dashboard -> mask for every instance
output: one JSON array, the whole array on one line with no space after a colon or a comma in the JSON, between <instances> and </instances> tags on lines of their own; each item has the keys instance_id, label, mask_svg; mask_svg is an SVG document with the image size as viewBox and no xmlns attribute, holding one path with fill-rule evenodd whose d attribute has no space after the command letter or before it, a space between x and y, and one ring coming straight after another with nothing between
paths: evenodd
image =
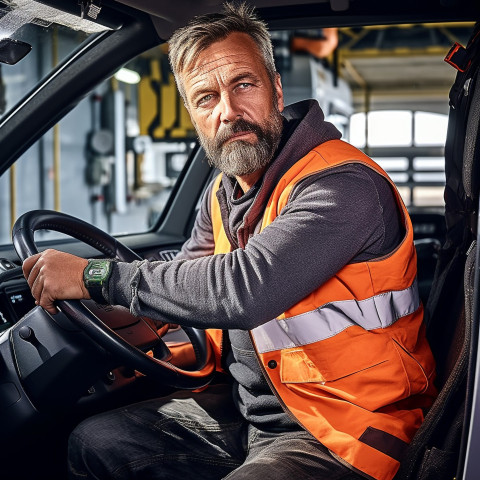
<instances>
[{"instance_id":1,"label":"dashboard","mask_svg":"<svg viewBox=\"0 0 480 480\"><path fill-rule=\"evenodd\" d=\"M0 283L0 332L6 330L18 321L35 306L35 302L30 292L28 285L21 274L21 271L18 271L18 278L14 278ZM0 258L0 274L14 270L18 266L4 258Z\"/></svg>"}]
</instances>

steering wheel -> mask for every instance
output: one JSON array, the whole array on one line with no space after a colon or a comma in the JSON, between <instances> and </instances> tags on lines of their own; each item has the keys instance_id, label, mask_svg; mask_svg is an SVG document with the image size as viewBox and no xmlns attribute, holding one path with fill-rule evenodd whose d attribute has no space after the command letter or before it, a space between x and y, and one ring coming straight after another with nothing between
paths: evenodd
<instances>
[{"instance_id":1,"label":"steering wheel","mask_svg":"<svg viewBox=\"0 0 480 480\"><path fill-rule=\"evenodd\" d=\"M196 358L195 370L184 370L170 363L171 353L164 341L159 337L155 351L160 350L160 358L152 357L126 341L78 300L57 301L57 306L68 318L71 322L81 329L92 339L124 364L175 388L192 389L200 388L208 384L214 375L215 365L212 348L204 331L190 327L182 327L192 343ZM107 257L127 262L142 259L137 254L110 235L80 219L63 213L46 210L35 210L22 215L16 222L12 231L12 240L17 253L22 261L38 252L33 232L47 229L66 234L95 248Z\"/></svg>"}]
</instances>

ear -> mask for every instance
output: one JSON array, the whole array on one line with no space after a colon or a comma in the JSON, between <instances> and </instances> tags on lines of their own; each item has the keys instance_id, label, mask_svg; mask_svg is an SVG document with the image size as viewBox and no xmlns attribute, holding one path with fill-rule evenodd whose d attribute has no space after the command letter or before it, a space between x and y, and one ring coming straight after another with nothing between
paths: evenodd
<instances>
[{"instance_id":1,"label":"ear","mask_svg":"<svg viewBox=\"0 0 480 480\"><path fill-rule=\"evenodd\" d=\"M277 96L277 104L279 112L282 112L284 108L284 99L282 85L281 81L281 77L279 73L276 73L275 81L274 82L274 86Z\"/></svg>"}]
</instances>

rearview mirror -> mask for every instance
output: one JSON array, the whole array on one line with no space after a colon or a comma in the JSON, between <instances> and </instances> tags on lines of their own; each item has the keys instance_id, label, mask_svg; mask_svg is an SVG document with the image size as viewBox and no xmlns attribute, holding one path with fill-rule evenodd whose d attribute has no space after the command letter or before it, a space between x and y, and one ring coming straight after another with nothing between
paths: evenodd
<instances>
[{"instance_id":1,"label":"rearview mirror","mask_svg":"<svg viewBox=\"0 0 480 480\"><path fill-rule=\"evenodd\" d=\"M10 65L14 65L28 54L31 50L32 46L24 42L8 38L4 38L0 40L0 62Z\"/></svg>"}]
</instances>

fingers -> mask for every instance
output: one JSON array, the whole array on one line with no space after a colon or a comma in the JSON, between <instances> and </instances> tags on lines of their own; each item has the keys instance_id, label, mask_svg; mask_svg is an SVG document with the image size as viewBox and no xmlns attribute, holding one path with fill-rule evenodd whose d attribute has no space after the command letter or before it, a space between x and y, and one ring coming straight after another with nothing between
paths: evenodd
<instances>
[{"instance_id":1,"label":"fingers","mask_svg":"<svg viewBox=\"0 0 480 480\"><path fill-rule=\"evenodd\" d=\"M53 314L57 313L58 310L54 304L54 299L50 293L52 289L48 287L47 283L52 281L41 274L40 269L38 274L30 286L33 297L36 299L36 304L39 305L50 313ZM29 278L31 279L35 270L35 266Z\"/></svg>"},{"instance_id":2,"label":"fingers","mask_svg":"<svg viewBox=\"0 0 480 480\"><path fill-rule=\"evenodd\" d=\"M22 266L24 275L31 290L32 295L35 299L37 305L39 305L53 315L58 311L54 303L54 298L50 295L51 289L46 287L46 282L52 280L47 280L47 277L42 270L45 265L45 260L50 254L49 250L44 251L46 252L36 254L26 259Z\"/></svg>"},{"instance_id":3,"label":"fingers","mask_svg":"<svg viewBox=\"0 0 480 480\"><path fill-rule=\"evenodd\" d=\"M41 253L40 253L33 255L24 260L22 267L24 275L28 282L28 278L32 269L41 255Z\"/></svg>"},{"instance_id":4,"label":"fingers","mask_svg":"<svg viewBox=\"0 0 480 480\"><path fill-rule=\"evenodd\" d=\"M57 300L89 298L88 292L83 283L83 271L88 262L84 259L64 252L48 249L41 253L32 256L26 259L23 264L23 271L36 302L46 310L51 313L56 313L57 309L53 303Z\"/></svg>"}]
</instances>

